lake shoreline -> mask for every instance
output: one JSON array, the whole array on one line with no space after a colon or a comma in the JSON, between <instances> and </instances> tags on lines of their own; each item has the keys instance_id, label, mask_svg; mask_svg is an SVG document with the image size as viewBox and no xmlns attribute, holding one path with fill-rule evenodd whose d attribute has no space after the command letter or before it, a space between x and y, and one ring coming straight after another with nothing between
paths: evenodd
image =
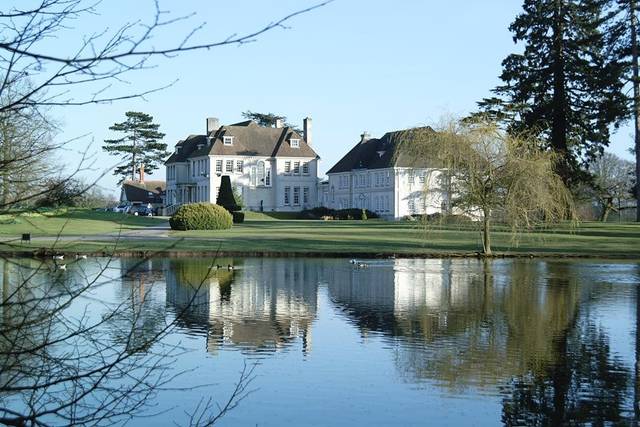
<instances>
[{"instance_id":1,"label":"lake shoreline","mask_svg":"<svg viewBox=\"0 0 640 427\"><path fill-rule=\"evenodd\" d=\"M33 250L0 250L4 257L25 258L48 258L54 255L63 255L72 259L78 254L94 257L149 258L155 257L182 258L248 257L265 258L343 258L366 259L440 259L463 258L488 259L596 259L619 260L640 260L640 256L633 254L626 255L620 254L574 253L568 253L498 252L488 256L478 252L421 252L409 253L387 252L342 252L294 251L205 251L197 250L193 251L179 250L134 250L92 251L54 250L50 248L38 248Z\"/></svg>"}]
</instances>

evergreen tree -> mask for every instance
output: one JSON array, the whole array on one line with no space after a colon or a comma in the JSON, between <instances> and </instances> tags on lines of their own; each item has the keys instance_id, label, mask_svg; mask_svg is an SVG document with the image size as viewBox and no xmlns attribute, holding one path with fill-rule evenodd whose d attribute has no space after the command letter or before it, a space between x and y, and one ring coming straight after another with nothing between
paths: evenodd
<instances>
[{"instance_id":1,"label":"evergreen tree","mask_svg":"<svg viewBox=\"0 0 640 427\"><path fill-rule=\"evenodd\" d=\"M230 177L226 175L221 177L221 181L219 190L216 201L216 204L221 206L231 213L240 210L240 206L236 202L231 184Z\"/></svg>"},{"instance_id":2,"label":"evergreen tree","mask_svg":"<svg viewBox=\"0 0 640 427\"><path fill-rule=\"evenodd\" d=\"M616 56L625 66L626 76L625 80L631 83L633 95L629 104L629 115L633 117L634 131L634 143L632 152L634 152L636 161L635 168L635 181L640 183L640 84L638 32L639 31L638 22L639 5L637 0L611 0L612 21L608 31L610 35L612 48ZM634 191L637 206L640 206L640 186L636 185ZM636 221L640 222L640 209L636 209Z\"/></svg>"},{"instance_id":3,"label":"evergreen tree","mask_svg":"<svg viewBox=\"0 0 640 427\"><path fill-rule=\"evenodd\" d=\"M159 141L166 135L158 131L160 125L153 123L153 117L145 113L129 111L125 114L127 119L123 122L115 124L108 129L113 131L125 133L121 138L104 140L103 150L113 155L121 156L124 164L114 168L114 175L122 177L120 183L124 181L129 175L132 181L142 164L146 173L151 174L168 155L166 144Z\"/></svg>"},{"instance_id":4,"label":"evergreen tree","mask_svg":"<svg viewBox=\"0 0 640 427\"><path fill-rule=\"evenodd\" d=\"M259 113L248 110L242 113L242 116L247 119L255 121L258 125L268 127L275 127L278 120L279 120L286 126L294 130L295 131L300 132L300 129L295 125L287 123L287 116L278 115L273 113Z\"/></svg>"},{"instance_id":5,"label":"evergreen tree","mask_svg":"<svg viewBox=\"0 0 640 427\"><path fill-rule=\"evenodd\" d=\"M626 98L623 92L623 66L613 55L603 30L610 18L607 8L608 0L524 0L523 11L510 26L515 42L524 44L524 53L510 54L503 62L503 71L500 77L504 83L493 90L497 97L486 99L479 103L482 115L506 122L509 131L515 133L527 133L545 140L549 148L561 155L557 169L567 184L587 179L584 166L597 157L609 143L610 127L619 125L626 115Z\"/></svg>"}]
</instances>

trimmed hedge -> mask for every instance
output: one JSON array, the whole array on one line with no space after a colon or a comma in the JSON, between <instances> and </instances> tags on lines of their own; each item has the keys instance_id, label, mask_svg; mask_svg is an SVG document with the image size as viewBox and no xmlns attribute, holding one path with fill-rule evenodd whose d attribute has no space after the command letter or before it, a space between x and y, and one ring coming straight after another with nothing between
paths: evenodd
<instances>
[{"instance_id":1,"label":"trimmed hedge","mask_svg":"<svg viewBox=\"0 0 640 427\"><path fill-rule=\"evenodd\" d=\"M233 222L234 224L243 223L245 218L245 213L240 211L233 211L232 214Z\"/></svg>"},{"instance_id":2,"label":"trimmed hedge","mask_svg":"<svg viewBox=\"0 0 640 427\"><path fill-rule=\"evenodd\" d=\"M170 225L173 230L220 230L232 228L232 216L227 210L220 206L209 203L193 203L180 206L174 215L170 219Z\"/></svg>"},{"instance_id":3,"label":"trimmed hedge","mask_svg":"<svg viewBox=\"0 0 640 427\"><path fill-rule=\"evenodd\" d=\"M372 211L357 208L336 210L325 207L317 207L315 208L301 211L298 217L300 219L306 219L315 220L327 217L339 220L362 220L379 218L378 214Z\"/></svg>"}]
</instances>

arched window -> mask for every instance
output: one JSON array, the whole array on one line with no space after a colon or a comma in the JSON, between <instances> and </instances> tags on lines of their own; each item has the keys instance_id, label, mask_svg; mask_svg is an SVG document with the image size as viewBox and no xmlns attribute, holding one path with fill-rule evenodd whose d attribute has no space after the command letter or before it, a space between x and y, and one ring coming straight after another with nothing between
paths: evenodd
<instances>
[{"instance_id":1,"label":"arched window","mask_svg":"<svg viewBox=\"0 0 640 427\"><path fill-rule=\"evenodd\" d=\"M265 180L265 162L263 161L258 161L257 168L257 185L260 186L266 185Z\"/></svg>"}]
</instances>

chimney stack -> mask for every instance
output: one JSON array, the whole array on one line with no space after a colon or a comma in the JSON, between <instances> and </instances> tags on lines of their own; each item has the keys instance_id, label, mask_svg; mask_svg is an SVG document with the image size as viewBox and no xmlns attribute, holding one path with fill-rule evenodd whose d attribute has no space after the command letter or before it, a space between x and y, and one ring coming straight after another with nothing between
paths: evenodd
<instances>
[{"instance_id":1,"label":"chimney stack","mask_svg":"<svg viewBox=\"0 0 640 427\"><path fill-rule=\"evenodd\" d=\"M303 121L303 136L308 146L312 147L312 120L310 117L306 117Z\"/></svg>"},{"instance_id":2,"label":"chimney stack","mask_svg":"<svg viewBox=\"0 0 640 427\"><path fill-rule=\"evenodd\" d=\"M220 127L219 120L219 119L214 117L210 117L206 119L206 134L207 136L214 132Z\"/></svg>"},{"instance_id":3,"label":"chimney stack","mask_svg":"<svg viewBox=\"0 0 640 427\"><path fill-rule=\"evenodd\" d=\"M370 134L366 131L364 131L361 135L361 143L364 142L365 142L370 139Z\"/></svg>"},{"instance_id":4,"label":"chimney stack","mask_svg":"<svg viewBox=\"0 0 640 427\"><path fill-rule=\"evenodd\" d=\"M144 182L144 164L141 164L140 166L139 173L140 175L139 180L141 183Z\"/></svg>"},{"instance_id":5,"label":"chimney stack","mask_svg":"<svg viewBox=\"0 0 640 427\"><path fill-rule=\"evenodd\" d=\"M284 126L284 121L281 119L276 119L275 124L275 128L283 128Z\"/></svg>"}]
</instances>

